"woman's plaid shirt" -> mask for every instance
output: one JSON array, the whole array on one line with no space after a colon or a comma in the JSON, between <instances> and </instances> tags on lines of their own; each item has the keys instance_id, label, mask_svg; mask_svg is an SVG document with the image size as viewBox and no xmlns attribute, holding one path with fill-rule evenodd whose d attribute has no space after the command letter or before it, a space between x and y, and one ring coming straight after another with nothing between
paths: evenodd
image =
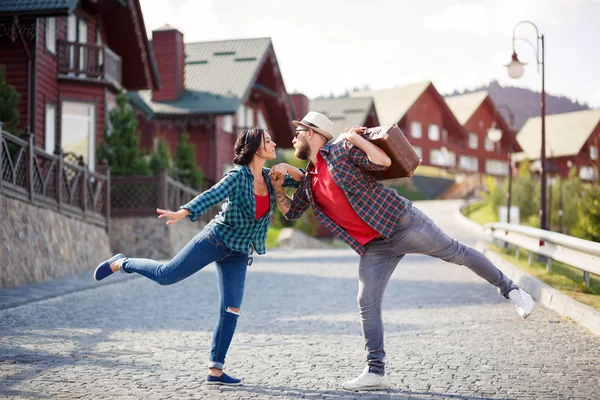
<instances>
[{"instance_id":1,"label":"woman's plaid shirt","mask_svg":"<svg viewBox=\"0 0 600 400\"><path fill-rule=\"evenodd\" d=\"M273 211L275 199L274 191L269 176L270 169L264 167L262 173L266 180L270 197L270 211L258 220L256 218L256 204L254 196L254 177L248 166L239 166L224 175L220 181L209 189L200 194L186 204L179 208L189 210L189 218L193 223L203 214L216 205L224 201L221 212L206 226L214 226L229 249L248 254L251 244L258 254L264 254L266 238L271 215ZM299 184L287 174L284 183L284 187L295 187Z\"/></svg>"},{"instance_id":2,"label":"woman's plaid shirt","mask_svg":"<svg viewBox=\"0 0 600 400\"><path fill-rule=\"evenodd\" d=\"M387 237L391 236L402 216L411 205L410 201L399 195L396 191L378 182L367 172L385 170L387 167L372 163L364 152L344 139L333 143L324 145L319 151L325 160L332 178L337 185L346 195L353 209L367 224L380 233ZM318 221L325 226L362 256L366 249L330 218L323 211L315 201L312 190L312 176L313 166L310 162L304 177L299 184L298 189L294 195L290 209L286 215L286 219L297 219L311 206Z\"/></svg>"}]
</instances>

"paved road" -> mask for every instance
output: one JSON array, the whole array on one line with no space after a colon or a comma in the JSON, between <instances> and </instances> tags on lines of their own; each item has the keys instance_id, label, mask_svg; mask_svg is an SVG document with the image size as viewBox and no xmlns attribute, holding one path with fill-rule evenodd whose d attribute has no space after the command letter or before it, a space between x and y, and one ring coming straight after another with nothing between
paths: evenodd
<instances>
[{"instance_id":1,"label":"paved road","mask_svg":"<svg viewBox=\"0 0 600 400\"><path fill-rule=\"evenodd\" d=\"M110 278L114 283L0 310L0 398L172 399L337 399L600 399L600 340L578 325L562 319L555 313L540 307L526 323L520 320L511 305L467 269L422 256L408 256L400 263L387 290L384 308L389 377L393 388L376 392L345 392L338 385L362 371L364 355L356 305L356 273L358 258L351 250L281 251L257 258L249 274L242 314L227 362L227 370L234 376L245 377L246 386L234 388L216 388L203 386L212 329L216 320L217 292L215 272L212 266L179 284L164 288L142 278L124 279L119 275ZM429 202L418 205L461 240L473 243L475 239L454 223L452 203Z\"/></svg>"}]
</instances>

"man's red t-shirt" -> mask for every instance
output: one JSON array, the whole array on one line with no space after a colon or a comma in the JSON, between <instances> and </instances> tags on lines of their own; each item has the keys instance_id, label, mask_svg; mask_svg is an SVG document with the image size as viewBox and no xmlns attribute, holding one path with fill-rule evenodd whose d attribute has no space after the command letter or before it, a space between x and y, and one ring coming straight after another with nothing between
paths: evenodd
<instances>
[{"instance_id":1,"label":"man's red t-shirt","mask_svg":"<svg viewBox=\"0 0 600 400\"><path fill-rule=\"evenodd\" d=\"M325 160L318 151L317 156L317 162L314 169L310 172L312 175L312 189L315 200L322 209L324 213L362 245L364 245L381 234L361 219L351 206L345 194L337 185L333 179L327 167Z\"/></svg>"}]
</instances>

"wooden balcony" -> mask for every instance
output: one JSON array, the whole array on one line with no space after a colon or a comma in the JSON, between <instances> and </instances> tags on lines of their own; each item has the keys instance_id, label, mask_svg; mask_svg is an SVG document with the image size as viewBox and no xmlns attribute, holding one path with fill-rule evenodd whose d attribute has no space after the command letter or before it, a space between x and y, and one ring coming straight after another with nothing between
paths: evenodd
<instances>
[{"instance_id":1,"label":"wooden balcony","mask_svg":"<svg viewBox=\"0 0 600 400\"><path fill-rule=\"evenodd\" d=\"M109 48L103 45L99 45L62 41L58 41L58 68L59 74L68 78L88 80L104 81L112 84L119 88L121 87L122 79L122 64L121 57L116 54Z\"/></svg>"}]
</instances>

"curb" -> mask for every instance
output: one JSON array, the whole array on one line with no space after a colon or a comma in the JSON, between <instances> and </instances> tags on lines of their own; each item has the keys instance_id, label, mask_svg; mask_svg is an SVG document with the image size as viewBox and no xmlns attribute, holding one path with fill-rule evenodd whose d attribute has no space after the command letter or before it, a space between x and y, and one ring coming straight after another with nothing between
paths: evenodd
<instances>
[{"instance_id":1,"label":"curb","mask_svg":"<svg viewBox=\"0 0 600 400\"><path fill-rule=\"evenodd\" d=\"M517 285L527 291L537 302L545 307L553 310L562 316L571 318L578 323L588 329L594 334L600 336L600 312L573 299L567 296L531 275L523 271L513 264L500 256L487 247L489 240L479 240L476 245L476 249L480 251L490 259L494 265L498 268ZM484 234L484 230L482 226L467 218L458 210L455 214L455 218L464 225L477 231L483 238Z\"/></svg>"},{"instance_id":2,"label":"curb","mask_svg":"<svg viewBox=\"0 0 600 400\"><path fill-rule=\"evenodd\" d=\"M528 274L497 254L487 247L485 242L478 241L476 248L484 254L507 276L516 284L531 294L536 301L546 307L555 311L561 316L568 317L590 330L594 334L600 336L600 312L569 297L536 278Z\"/></svg>"}]
</instances>

